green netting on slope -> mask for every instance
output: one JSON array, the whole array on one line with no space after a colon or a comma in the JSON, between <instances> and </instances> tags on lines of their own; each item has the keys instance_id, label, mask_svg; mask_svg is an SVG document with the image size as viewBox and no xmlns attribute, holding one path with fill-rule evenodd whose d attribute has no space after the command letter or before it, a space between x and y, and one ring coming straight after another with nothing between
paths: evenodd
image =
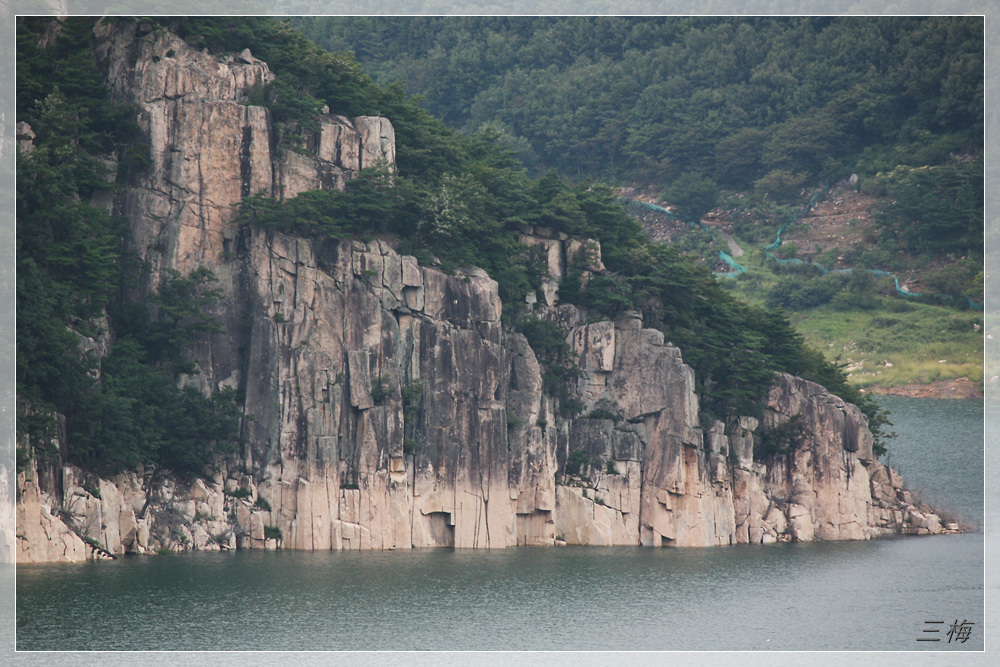
<instances>
[{"instance_id":1,"label":"green netting on slope","mask_svg":"<svg viewBox=\"0 0 1000 667\"><path fill-rule=\"evenodd\" d=\"M636 199L626 199L628 202L640 205L651 210L656 211L665 215L673 220L687 224L692 228L699 227L703 229L707 229L706 225L694 222L694 221L680 217L668 209L652 203Z\"/></svg>"},{"instance_id":2,"label":"green netting on slope","mask_svg":"<svg viewBox=\"0 0 1000 667\"><path fill-rule=\"evenodd\" d=\"M703 230L711 232L712 228L705 224L680 217L664 207L637 199L628 199L629 202L640 205L651 210L664 214L672 220L686 224L692 228L699 228ZM721 251L717 254L721 260L734 270L730 272L713 272L717 277L726 278L736 278L741 274L746 272L747 269L738 263L726 252Z\"/></svg>"},{"instance_id":3,"label":"green netting on slope","mask_svg":"<svg viewBox=\"0 0 1000 667\"><path fill-rule=\"evenodd\" d=\"M835 182L854 166L856 160L852 160L841 168L836 175L827 181L820 190L813 194L809 201L803 208L798 211L779 228L775 241L764 247L764 251L773 251L782 245L782 235L790 225L809 214L819 199L827 193Z\"/></svg>"},{"instance_id":4,"label":"green netting on slope","mask_svg":"<svg viewBox=\"0 0 1000 667\"><path fill-rule=\"evenodd\" d=\"M826 183L824 187L813 195L807 205L780 227L775 241L764 247L767 257L782 265L795 264L808 265L818 268L823 276L831 271L819 263L807 262L797 258L782 259L775 256L769 251L777 249L782 243L782 234L789 225L807 215L815 205L817 201L829 191L836 178ZM875 277L891 276L894 281L896 292L904 298L913 298L923 296L930 296L943 299L955 298L948 295L919 293L906 290L900 285L898 277L891 272L877 269L857 269L870 271ZM666 215L673 220L687 224L692 228L700 228L711 232L710 226L682 218L664 207L639 200L627 200ZM734 270L730 272L713 272L718 278L735 278L748 270L738 263L727 253L720 251L719 258ZM965 297L968 307L977 310L983 310L984 305ZM833 269L835 273L851 273L853 269ZM841 173L854 165L853 161L842 169Z\"/></svg>"},{"instance_id":5,"label":"green netting on slope","mask_svg":"<svg viewBox=\"0 0 1000 667\"><path fill-rule=\"evenodd\" d=\"M900 285L898 277L891 272L878 269L857 269L848 268L844 269L833 269L834 273L848 274L855 270L868 272L877 277L892 277L894 281L896 292L901 296L908 298L914 298L924 296L930 296L942 299L955 299L960 298L947 295L934 293L934 294L912 292L905 289ZM831 272L820 263L806 262L797 258L781 259L768 252L766 256L780 265L794 264L799 265L807 265L817 268L823 276ZM976 310L983 310L984 304L978 303L964 296L969 307Z\"/></svg>"},{"instance_id":6,"label":"green netting on slope","mask_svg":"<svg viewBox=\"0 0 1000 667\"><path fill-rule=\"evenodd\" d=\"M748 270L738 263L726 252L720 251L719 254L719 258L734 270L730 272L715 272L716 277L729 278L735 278Z\"/></svg>"},{"instance_id":7,"label":"green netting on slope","mask_svg":"<svg viewBox=\"0 0 1000 667\"><path fill-rule=\"evenodd\" d=\"M830 179L820 190L813 194L808 203L780 227L774 241L763 248L767 256L782 265L791 264L808 264L799 258L781 259L774 256L770 251L775 250L782 245L782 235L791 224L808 215L819 199L827 193L835 182L854 165L855 161L852 161L840 169L836 177ZM902 288L896 275L887 271L875 269L868 269L872 274L878 277L889 276L893 278L898 295L908 298L927 296L944 299L956 298L948 295L911 292ZM984 305L965 297L969 307L978 310L983 310ZM828 269L817 263L807 263L819 269L823 275L830 273ZM838 269L834 272L843 273L850 273L853 269Z\"/></svg>"}]
</instances>

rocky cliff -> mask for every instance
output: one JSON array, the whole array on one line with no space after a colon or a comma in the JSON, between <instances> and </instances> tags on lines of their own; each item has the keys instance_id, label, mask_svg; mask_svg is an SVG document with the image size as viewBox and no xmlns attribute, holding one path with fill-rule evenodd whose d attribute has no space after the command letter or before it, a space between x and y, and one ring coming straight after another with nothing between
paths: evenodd
<instances>
[{"instance_id":1,"label":"rocky cliff","mask_svg":"<svg viewBox=\"0 0 1000 667\"><path fill-rule=\"evenodd\" d=\"M323 115L301 151L280 147L267 109L248 103L250 87L273 76L250 52L224 58L195 50L168 32L121 23L99 26L100 56L110 62L109 83L116 99L135 105L149 144L150 166L108 203L130 217L136 249L151 268L145 291L155 291L163 272L212 269L225 296L216 314L224 328L191 351L200 372L182 380L208 394L230 386L243 390L245 447L239 459L194 482L140 471L104 480L69 466L32 466L18 477L18 561L70 560L169 549L295 548L300 549L488 548L560 544L685 546L872 538L890 534L943 532L941 518L915 502L896 474L876 461L864 415L817 385L789 376L777 377L763 421L746 416L723 424L700 414L692 370L660 331L645 328L637 312L614 321L589 322L586 311L559 303L558 286L568 264L594 274L604 271L597 242L526 227L521 242L542 247L549 279L522 304L501 304L496 282L479 269L467 268L450 275L397 252L391 240L320 242L235 225L235 206L250 193L286 197L311 189L340 188L363 167L396 159L390 119ZM525 308L563 327L582 373L567 395L583 408L570 418L544 389L540 363L525 337L504 328L500 316L504 308ZM792 420L801 427L786 451L754 457L764 434Z\"/></svg>"}]
</instances>

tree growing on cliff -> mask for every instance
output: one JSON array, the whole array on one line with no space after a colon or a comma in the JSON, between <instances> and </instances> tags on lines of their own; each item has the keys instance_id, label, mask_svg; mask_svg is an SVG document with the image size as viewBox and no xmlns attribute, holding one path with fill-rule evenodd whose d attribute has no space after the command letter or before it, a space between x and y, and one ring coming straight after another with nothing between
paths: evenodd
<instances>
[{"instance_id":1,"label":"tree growing on cliff","mask_svg":"<svg viewBox=\"0 0 1000 667\"><path fill-rule=\"evenodd\" d=\"M183 355L192 338L215 330L208 309L216 296L210 285L214 277L204 270L185 276L168 273L151 301L156 317L145 304L129 302L126 296L138 283L140 267L134 254L128 251L129 230L126 221L90 203L95 194L117 187L109 178L108 161L123 164L135 131L131 110L110 101L91 51L93 19L69 18L63 20L20 18L17 24L19 53L17 90L19 119L30 122L36 137L32 150L17 158L17 391L22 400L17 428L33 447L47 449L54 413L66 416L67 449L60 453L69 461L110 474L143 463L197 473L217 454L232 451L238 433L236 409L231 396L205 397L192 389L177 389L176 373L194 371ZM107 357L82 353L81 340L106 340L112 349Z\"/></svg>"},{"instance_id":2,"label":"tree growing on cliff","mask_svg":"<svg viewBox=\"0 0 1000 667\"><path fill-rule=\"evenodd\" d=\"M582 410L582 405L569 394L570 383L580 377L582 373L573 356L572 350L566 340L566 332L553 322L530 315L524 315L518 319L516 326L525 337L542 366L543 390L560 400L560 410L571 417Z\"/></svg>"},{"instance_id":3,"label":"tree growing on cliff","mask_svg":"<svg viewBox=\"0 0 1000 667\"><path fill-rule=\"evenodd\" d=\"M794 414L786 421L770 426L764 426L756 433L754 439L753 456L756 461L764 461L772 459L778 456L786 456L792 453L803 441L809 435L809 431L803 419L801 414Z\"/></svg>"}]
</instances>

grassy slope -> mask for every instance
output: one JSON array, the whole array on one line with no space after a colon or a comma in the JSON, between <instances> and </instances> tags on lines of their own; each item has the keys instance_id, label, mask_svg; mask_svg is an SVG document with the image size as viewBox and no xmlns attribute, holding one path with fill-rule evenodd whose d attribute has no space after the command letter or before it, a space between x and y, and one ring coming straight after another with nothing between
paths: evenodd
<instances>
[{"instance_id":1,"label":"grassy slope","mask_svg":"<svg viewBox=\"0 0 1000 667\"><path fill-rule=\"evenodd\" d=\"M851 382L860 388L885 388L963 378L967 378L981 389L983 382L983 312L917 303L890 295L893 291L891 280L883 278L878 284L882 295L877 300L877 307L866 310L844 310L828 305L787 313L789 318L810 345L823 352L829 360L846 364ZM765 294L780 278L763 266L764 253L750 244L739 241L746 253L739 261L748 268L748 276L731 284L732 291L745 301L763 306ZM844 232L853 235L856 230L852 228Z\"/></svg>"},{"instance_id":2,"label":"grassy slope","mask_svg":"<svg viewBox=\"0 0 1000 667\"><path fill-rule=\"evenodd\" d=\"M974 311L954 311L943 307L915 304L906 312L893 312L885 308L892 298L884 298L881 310L838 312L828 305L800 313L794 318L798 329L810 344L822 350L832 359L841 354L841 361L848 364L851 381L859 387L881 386L890 387L916 382L922 383L965 377L980 385L983 380L983 357L982 314Z\"/></svg>"}]
</instances>

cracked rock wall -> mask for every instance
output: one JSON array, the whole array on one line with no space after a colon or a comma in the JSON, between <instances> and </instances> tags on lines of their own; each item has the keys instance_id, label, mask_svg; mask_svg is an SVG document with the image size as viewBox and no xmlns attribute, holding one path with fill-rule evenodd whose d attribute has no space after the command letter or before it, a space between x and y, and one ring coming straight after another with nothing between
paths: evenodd
<instances>
[{"instance_id":1,"label":"cracked rock wall","mask_svg":"<svg viewBox=\"0 0 1000 667\"><path fill-rule=\"evenodd\" d=\"M587 313L558 301L558 282L569 265L588 275L604 273L599 243L526 227L520 241L542 247L549 277L525 307L563 327L583 373L570 393L584 408L572 417L543 388L541 366L524 336L503 328L497 283L474 267L448 275L397 252L391 241L312 241L276 233L238 228L233 221L240 200L259 191L278 198L317 188L340 188L363 167L395 162L394 135L388 119L321 115L318 130L304 139L309 155L277 148L267 109L248 104L248 88L273 76L249 51L225 58L197 51L167 32L120 21L98 26L98 56L108 58L110 86L117 99L134 104L148 144L149 167L129 175L115 205L132 221L136 249L150 267L146 295L167 271L213 270L224 295L216 313L224 329L191 351L201 372L184 380L208 393L232 386L243 390L245 450L213 476L191 481L140 470L105 481L71 467L33 467L18 478L17 559L22 562L70 560L173 549L291 548L309 550L432 547L481 548L562 544L686 546L869 538L898 533L930 534L950 530L933 511L918 504L896 473L873 459L871 438L862 413L811 382L779 375L763 417L710 422L700 415L692 370L660 331L644 328L639 312L625 312L615 321L590 322ZM788 455L761 462L752 454L762 429L784 423L799 414L809 434Z\"/></svg>"}]
</instances>

